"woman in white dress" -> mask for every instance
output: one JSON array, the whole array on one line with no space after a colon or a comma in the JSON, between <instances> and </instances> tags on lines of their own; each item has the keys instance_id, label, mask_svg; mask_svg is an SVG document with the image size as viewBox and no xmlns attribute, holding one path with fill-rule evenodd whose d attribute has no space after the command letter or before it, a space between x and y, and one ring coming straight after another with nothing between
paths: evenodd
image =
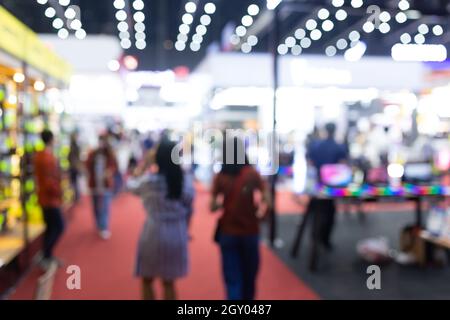
<instances>
[{"instance_id":1,"label":"woman in white dress","mask_svg":"<svg viewBox=\"0 0 450 320\"><path fill-rule=\"evenodd\" d=\"M139 242L136 265L136 276L142 278L143 299L148 300L156 299L153 288L154 279L158 278L162 280L164 288L164 297L167 301L176 299L175 280L185 276L188 271L188 218L192 211L192 203L194 192L191 177L183 174L182 168L171 160L171 151L176 144L165 142L158 146L151 162L157 165L157 173L146 173L138 178L131 179L128 185L130 190L141 197L147 214L147 218L142 231Z\"/></svg>"}]
</instances>

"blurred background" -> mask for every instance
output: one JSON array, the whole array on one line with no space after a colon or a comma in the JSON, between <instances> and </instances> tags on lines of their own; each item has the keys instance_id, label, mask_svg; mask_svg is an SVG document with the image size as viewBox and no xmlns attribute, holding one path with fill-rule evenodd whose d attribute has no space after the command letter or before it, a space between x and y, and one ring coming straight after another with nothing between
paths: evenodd
<instances>
[{"instance_id":1,"label":"blurred background","mask_svg":"<svg viewBox=\"0 0 450 320\"><path fill-rule=\"evenodd\" d=\"M145 216L138 200L123 190L131 163L145 161L145 156L163 137L182 145L185 169L194 175L196 192L194 221L191 231L191 272L179 287L184 299L222 299L220 261L212 240L215 218L209 211L209 192L215 175L221 171L218 142L211 138L211 130L241 129L251 160L269 186L275 205L262 229L263 252L258 299L450 299L448 256L450 245L450 215L448 197L450 193L450 65L448 61L450 0L109 0L0 0L0 298L33 299L41 276L34 263L45 228L34 179L33 155L44 148L39 134L45 127L55 132L57 157L64 174L62 179L67 230L56 251L69 264L80 265L87 279L82 291L67 290L64 270L56 272L53 299L139 299L139 284L132 276L137 237ZM71 151L76 143L81 163L99 144L99 134L108 136L119 166L112 218L113 239L100 245L85 233L91 222L86 171L82 169L74 184L69 175L72 165ZM321 216L308 204L323 199L333 202L336 210L332 250L318 249L314 219L306 219L309 215ZM337 127L333 140L345 150L345 161L326 162L327 167L317 165L328 153L313 148L314 142L327 139L326 125L332 123ZM382 265L382 290L369 290L366 285L368 265ZM276 149L269 142L276 131ZM103 267L112 271L102 279Z\"/></svg>"}]
</instances>

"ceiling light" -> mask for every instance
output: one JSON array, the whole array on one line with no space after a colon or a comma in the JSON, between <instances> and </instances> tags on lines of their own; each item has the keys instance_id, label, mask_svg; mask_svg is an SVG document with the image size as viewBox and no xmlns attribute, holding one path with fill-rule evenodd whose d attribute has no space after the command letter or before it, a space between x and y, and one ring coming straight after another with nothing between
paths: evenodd
<instances>
[{"instance_id":1,"label":"ceiling light","mask_svg":"<svg viewBox=\"0 0 450 320\"><path fill-rule=\"evenodd\" d=\"M179 32L185 34L189 34L190 30L190 27L188 25L184 24L182 24L181 26L180 24L179 31Z\"/></svg>"},{"instance_id":2,"label":"ceiling light","mask_svg":"<svg viewBox=\"0 0 450 320\"><path fill-rule=\"evenodd\" d=\"M48 0L37 0L37 3L43 5L47 4L48 2Z\"/></svg>"},{"instance_id":3,"label":"ceiling light","mask_svg":"<svg viewBox=\"0 0 450 320\"><path fill-rule=\"evenodd\" d=\"M379 17L380 21L385 22L389 22L391 19L391 15L386 11L382 11L384 12L380 13Z\"/></svg>"},{"instance_id":4,"label":"ceiling light","mask_svg":"<svg viewBox=\"0 0 450 320\"><path fill-rule=\"evenodd\" d=\"M247 39L247 43L251 46L256 46L258 42L258 38L254 35L250 35Z\"/></svg>"},{"instance_id":5,"label":"ceiling light","mask_svg":"<svg viewBox=\"0 0 450 320\"><path fill-rule=\"evenodd\" d=\"M343 50L347 48L348 47L348 43L347 40L343 39L339 39L336 44L336 46L339 50Z\"/></svg>"},{"instance_id":6,"label":"ceiling light","mask_svg":"<svg viewBox=\"0 0 450 320\"><path fill-rule=\"evenodd\" d=\"M34 88L35 90L41 92L39 91L44 91L46 86L44 82L40 80L36 80L34 84Z\"/></svg>"},{"instance_id":7,"label":"ceiling light","mask_svg":"<svg viewBox=\"0 0 450 320\"><path fill-rule=\"evenodd\" d=\"M328 46L325 51L326 55L330 57L334 56L337 54L337 50L336 47L332 46Z\"/></svg>"},{"instance_id":8,"label":"ceiling light","mask_svg":"<svg viewBox=\"0 0 450 320\"><path fill-rule=\"evenodd\" d=\"M56 13L56 10L52 7L48 7L45 11L45 16L49 18L51 18L55 17Z\"/></svg>"},{"instance_id":9,"label":"ceiling light","mask_svg":"<svg viewBox=\"0 0 450 320\"><path fill-rule=\"evenodd\" d=\"M329 32L330 31L334 28L334 24L333 21L329 20L325 20L322 24L322 28L325 32Z\"/></svg>"},{"instance_id":10,"label":"ceiling light","mask_svg":"<svg viewBox=\"0 0 450 320\"><path fill-rule=\"evenodd\" d=\"M124 9L126 5L124 0L116 0L113 2L113 6L118 10Z\"/></svg>"},{"instance_id":11,"label":"ceiling light","mask_svg":"<svg viewBox=\"0 0 450 320\"><path fill-rule=\"evenodd\" d=\"M296 38L300 40L304 38L306 35L306 33L304 29L300 28L296 30L294 35L295 37Z\"/></svg>"},{"instance_id":12,"label":"ceiling light","mask_svg":"<svg viewBox=\"0 0 450 320\"><path fill-rule=\"evenodd\" d=\"M136 23L134 26L135 31L138 32L144 32L146 28L145 29L145 24L143 23Z\"/></svg>"},{"instance_id":13,"label":"ceiling light","mask_svg":"<svg viewBox=\"0 0 450 320\"><path fill-rule=\"evenodd\" d=\"M343 9L341 9L336 12L336 18L338 21L342 21L346 19L348 16L347 12Z\"/></svg>"},{"instance_id":14,"label":"ceiling light","mask_svg":"<svg viewBox=\"0 0 450 320\"><path fill-rule=\"evenodd\" d=\"M177 40L177 41L184 42L186 42L188 40L188 36L185 34L180 33L179 35L178 33Z\"/></svg>"},{"instance_id":15,"label":"ceiling light","mask_svg":"<svg viewBox=\"0 0 450 320\"><path fill-rule=\"evenodd\" d=\"M230 37L230 43L236 46L237 45L240 43L240 37L234 34Z\"/></svg>"},{"instance_id":16,"label":"ceiling light","mask_svg":"<svg viewBox=\"0 0 450 320\"><path fill-rule=\"evenodd\" d=\"M117 11L115 16L118 21L125 21L127 18L127 14L125 10L121 10Z\"/></svg>"},{"instance_id":17,"label":"ceiling light","mask_svg":"<svg viewBox=\"0 0 450 320\"><path fill-rule=\"evenodd\" d=\"M187 4L186 2L185 8L186 12L190 13L194 13L196 11L197 7L197 5L193 2L188 2Z\"/></svg>"},{"instance_id":18,"label":"ceiling light","mask_svg":"<svg viewBox=\"0 0 450 320\"><path fill-rule=\"evenodd\" d=\"M129 28L127 23L123 21L121 22L119 22L117 26L117 27L120 32L127 31L128 31L128 27Z\"/></svg>"},{"instance_id":19,"label":"ceiling light","mask_svg":"<svg viewBox=\"0 0 450 320\"><path fill-rule=\"evenodd\" d=\"M57 34L59 38L63 39L67 39L69 35L69 31L67 29L63 28L61 28L58 32Z\"/></svg>"},{"instance_id":20,"label":"ceiling light","mask_svg":"<svg viewBox=\"0 0 450 320\"><path fill-rule=\"evenodd\" d=\"M253 18L249 15L245 15L242 19L241 21L243 26L248 27L252 25L253 23Z\"/></svg>"},{"instance_id":21,"label":"ceiling light","mask_svg":"<svg viewBox=\"0 0 450 320\"><path fill-rule=\"evenodd\" d=\"M358 8L362 7L364 3L363 2L362 0L352 0L351 2L351 6L354 8Z\"/></svg>"},{"instance_id":22,"label":"ceiling light","mask_svg":"<svg viewBox=\"0 0 450 320\"><path fill-rule=\"evenodd\" d=\"M145 40L146 38L146 37L145 33L139 33L141 32L135 34L135 39L138 40Z\"/></svg>"},{"instance_id":23,"label":"ceiling light","mask_svg":"<svg viewBox=\"0 0 450 320\"><path fill-rule=\"evenodd\" d=\"M82 28L82 24L80 20L76 19L71 22L70 27L73 30L78 30Z\"/></svg>"},{"instance_id":24,"label":"ceiling light","mask_svg":"<svg viewBox=\"0 0 450 320\"><path fill-rule=\"evenodd\" d=\"M408 1L406 0L401 0L398 5L398 6L400 10L405 11L409 9L410 7L410 5Z\"/></svg>"},{"instance_id":25,"label":"ceiling light","mask_svg":"<svg viewBox=\"0 0 450 320\"><path fill-rule=\"evenodd\" d=\"M425 34L429 33L429 27L425 24L421 24L420 26L419 24L418 31L418 32L425 35Z\"/></svg>"},{"instance_id":26,"label":"ceiling light","mask_svg":"<svg viewBox=\"0 0 450 320\"><path fill-rule=\"evenodd\" d=\"M296 39L294 37L290 36L291 37L286 38L285 43L288 48L292 48L296 43Z\"/></svg>"},{"instance_id":27,"label":"ceiling light","mask_svg":"<svg viewBox=\"0 0 450 320\"><path fill-rule=\"evenodd\" d=\"M351 41L356 41L360 40L361 35L360 34L358 31L355 30L351 32L350 31L349 38Z\"/></svg>"},{"instance_id":28,"label":"ceiling light","mask_svg":"<svg viewBox=\"0 0 450 320\"><path fill-rule=\"evenodd\" d=\"M135 13L134 13L133 17L136 22L144 22L145 20L145 14L143 12L139 11Z\"/></svg>"},{"instance_id":29,"label":"ceiling light","mask_svg":"<svg viewBox=\"0 0 450 320\"><path fill-rule=\"evenodd\" d=\"M201 45L197 43L193 42L190 45L190 49L195 52L199 51L201 47Z\"/></svg>"},{"instance_id":30,"label":"ceiling light","mask_svg":"<svg viewBox=\"0 0 450 320\"><path fill-rule=\"evenodd\" d=\"M406 22L408 18L407 19L407 15L403 12L399 12L396 16L395 18L397 22L401 24Z\"/></svg>"},{"instance_id":31,"label":"ceiling light","mask_svg":"<svg viewBox=\"0 0 450 320\"><path fill-rule=\"evenodd\" d=\"M247 31L247 29L243 26L238 26L236 29L236 34L241 37L244 37L246 35Z\"/></svg>"},{"instance_id":32,"label":"ceiling light","mask_svg":"<svg viewBox=\"0 0 450 320\"><path fill-rule=\"evenodd\" d=\"M414 38L415 43L418 44L424 44L426 40L423 34L417 34Z\"/></svg>"},{"instance_id":33,"label":"ceiling light","mask_svg":"<svg viewBox=\"0 0 450 320\"><path fill-rule=\"evenodd\" d=\"M194 34L193 38L192 36L192 41L200 44L203 42L203 38L202 36L198 34Z\"/></svg>"},{"instance_id":34,"label":"ceiling light","mask_svg":"<svg viewBox=\"0 0 450 320\"><path fill-rule=\"evenodd\" d=\"M119 32L119 38L121 39L130 38L130 33L127 31L123 31L125 32Z\"/></svg>"},{"instance_id":35,"label":"ceiling light","mask_svg":"<svg viewBox=\"0 0 450 320\"><path fill-rule=\"evenodd\" d=\"M316 29L314 30L312 30L310 35L311 39L315 41L319 40L322 36L322 32L320 30Z\"/></svg>"},{"instance_id":36,"label":"ceiling light","mask_svg":"<svg viewBox=\"0 0 450 320\"><path fill-rule=\"evenodd\" d=\"M300 46L305 49L310 47L312 44L312 43L311 39L310 39L306 37L304 38L300 41Z\"/></svg>"},{"instance_id":37,"label":"ceiling light","mask_svg":"<svg viewBox=\"0 0 450 320\"><path fill-rule=\"evenodd\" d=\"M130 39L122 39L120 43L120 44L123 49L127 49L131 48L132 43L131 43Z\"/></svg>"},{"instance_id":38,"label":"ceiling light","mask_svg":"<svg viewBox=\"0 0 450 320\"><path fill-rule=\"evenodd\" d=\"M330 13L327 9L323 8L321 9L320 9L318 13L318 18L322 20L323 20L327 19L330 15Z\"/></svg>"},{"instance_id":39,"label":"ceiling light","mask_svg":"<svg viewBox=\"0 0 450 320\"><path fill-rule=\"evenodd\" d=\"M375 26L372 22L368 21L366 22L365 22L363 26L363 30L367 33L370 33L374 31L375 30Z\"/></svg>"},{"instance_id":40,"label":"ceiling light","mask_svg":"<svg viewBox=\"0 0 450 320\"><path fill-rule=\"evenodd\" d=\"M384 34L388 33L391 29L391 28L389 24L384 22L385 23L380 24L379 28L380 32Z\"/></svg>"},{"instance_id":41,"label":"ceiling light","mask_svg":"<svg viewBox=\"0 0 450 320\"><path fill-rule=\"evenodd\" d=\"M201 24L206 26L210 25L211 21L211 17L209 15L205 14L200 17L200 22Z\"/></svg>"},{"instance_id":42,"label":"ceiling light","mask_svg":"<svg viewBox=\"0 0 450 320\"><path fill-rule=\"evenodd\" d=\"M177 51L181 51L185 50L186 46L185 42L179 41L178 40L175 44L175 48Z\"/></svg>"},{"instance_id":43,"label":"ceiling light","mask_svg":"<svg viewBox=\"0 0 450 320\"><path fill-rule=\"evenodd\" d=\"M144 40L137 40L135 44L137 49L140 50L144 50L146 47L146 41Z\"/></svg>"},{"instance_id":44,"label":"ceiling light","mask_svg":"<svg viewBox=\"0 0 450 320\"><path fill-rule=\"evenodd\" d=\"M249 15L254 16L258 15L260 10L258 5L254 4L252 4L248 7L248 11L247 9Z\"/></svg>"},{"instance_id":45,"label":"ceiling light","mask_svg":"<svg viewBox=\"0 0 450 320\"><path fill-rule=\"evenodd\" d=\"M116 72L120 70L120 65L119 61L115 60L112 60L108 62L108 69L113 72Z\"/></svg>"},{"instance_id":46,"label":"ceiling light","mask_svg":"<svg viewBox=\"0 0 450 320\"><path fill-rule=\"evenodd\" d=\"M59 4L62 6L68 6L70 4L70 0L59 0Z\"/></svg>"},{"instance_id":47,"label":"ceiling light","mask_svg":"<svg viewBox=\"0 0 450 320\"><path fill-rule=\"evenodd\" d=\"M133 56L129 55L130 56L126 56L123 61L125 66L128 70L136 70L138 67L138 63L139 65L137 58Z\"/></svg>"},{"instance_id":48,"label":"ceiling light","mask_svg":"<svg viewBox=\"0 0 450 320\"><path fill-rule=\"evenodd\" d=\"M401 35L400 39L403 44L407 44L411 42L412 40L412 38L410 34L406 33L405 33Z\"/></svg>"},{"instance_id":49,"label":"ceiling light","mask_svg":"<svg viewBox=\"0 0 450 320\"><path fill-rule=\"evenodd\" d=\"M86 38L87 34L85 30L83 29L78 29L75 33L75 35L77 39L82 40Z\"/></svg>"},{"instance_id":50,"label":"ceiling light","mask_svg":"<svg viewBox=\"0 0 450 320\"><path fill-rule=\"evenodd\" d=\"M317 22L313 19L309 19L306 23L305 25L308 30L313 30L317 28Z\"/></svg>"},{"instance_id":51,"label":"ceiling light","mask_svg":"<svg viewBox=\"0 0 450 320\"><path fill-rule=\"evenodd\" d=\"M144 2L141 0L135 0L133 3L133 8L136 10L140 11L144 9Z\"/></svg>"},{"instance_id":52,"label":"ceiling light","mask_svg":"<svg viewBox=\"0 0 450 320\"><path fill-rule=\"evenodd\" d=\"M58 18L57 18L55 19L54 19L52 24L55 29L61 29L64 25L64 23L62 19Z\"/></svg>"},{"instance_id":53,"label":"ceiling light","mask_svg":"<svg viewBox=\"0 0 450 320\"><path fill-rule=\"evenodd\" d=\"M77 13L76 12L72 7L69 7L65 12L65 16L66 18L71 20L75 18Z\"/></svg>"},{"instance_id":54,"label":"ceiling light","mask_svg":"<svg viewBox=\"0 0 450 320\"><path fill-rule=\"evenodd\" d=\"M296 56L299 56L302 52L302 47L300 45L296 45L291 48L291 53Z\"/></svg>"},{"instance_id":55,"label":"ceiling light","mask_svg":"<svg viewBox=\"0 0 450 320\"><path fill-rule=\"evenodd\" d=\"M433 33L435 36L439 36L443 35L444 31L442 27L443 26L437 25L433 27Z\"/></svg>"},{"instance_id":56,"label":"ceiling light","mask_svg":"<svg viewBox=\"0 0 450 320\"><path fill-rule=\"evenodd\" d=\"M216 5L214 3L208 2L210 3L205 4L204 9L205 13L210 14L214 14L216 10Z\"/></svg>"},{"instance_id":57,"label":"ceiling light","mask_svg":"<svg viewBox=\"0 0 450 320\"><path fill-rule=\"evenodd\" d=\"M25 80L25 76L24 74L20 72L16 72L13 76L13 80L17 83L23 83Z\"/></svg>"},{"instance_id":58,"label":"ceiling light","mask_svg":"<svg viewBox=\"0 0 450 320\"><path fill-rule=\"evenodd\" d=\"M182 17L182 19L183 23L188 25L192 23L194 19L192 15L193 14L185 13Z\"/></svg>"},{"instance_id":59,"label":"ceiling light","mask_svg":"<svg viewBox=\"0 0 450 320\"><path fill-rule=\"evenodd\" d=\"M246 53L246 54L251 52L252 48L252 46L251 45L247 43L243 43L241 47L241 51L244 53Z\"/></svg>"},{"instance_id":60,"label":"ceiling light","mask_svg":"<svg viewBox=\"0 0 450 320\"><path fill-rule=\"evenodd\" d=\"M335 7L342 7L344 4L344 0L332 0L332 5Z\"/></svg>"},{"instance_id":61,"label":"ceiling light","mask_svg":"<svg viewBox=\"0 0 450 320\"><path fill-rule=\"evenodd\" d=\"M280 55L284 55L288 53L288 47L284 44L280 44L277 49L277 50Z\"/></svg>"},{"instance_id":62,"label":"ceiling light","mask_svg":"<svg viewBox=\"0 0 450 320\"><path fill-rule=\"evenodd\" d=\"M207 33L207 29L206 26L202 25L198 25L196 28L196 33L197 33L203 36L204 35Z\"/></svg>"}]
</instances>

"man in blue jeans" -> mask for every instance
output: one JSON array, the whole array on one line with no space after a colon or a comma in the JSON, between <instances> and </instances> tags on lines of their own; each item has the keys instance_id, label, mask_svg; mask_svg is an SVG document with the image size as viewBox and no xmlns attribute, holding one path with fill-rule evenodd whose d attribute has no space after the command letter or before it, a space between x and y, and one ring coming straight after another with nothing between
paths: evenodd
<instances>
[{"instance_id":1,"label":"man in blue jeans","mask_svg":"<svg viewBox=\"0 0 450 320\"><path fill-rule=\"evenodd\" d=\"M101 238L105 240L110 238L111 234L109 230L109 224L110 208L114 190L115 175L118 171L118 166L116 158L108 140L108 136L104 135L99 137L99 147L89 154L87 161L87 166L89 177L89 184L92 194L92 198L97 229Z\"/></svg>"}]
</instances>

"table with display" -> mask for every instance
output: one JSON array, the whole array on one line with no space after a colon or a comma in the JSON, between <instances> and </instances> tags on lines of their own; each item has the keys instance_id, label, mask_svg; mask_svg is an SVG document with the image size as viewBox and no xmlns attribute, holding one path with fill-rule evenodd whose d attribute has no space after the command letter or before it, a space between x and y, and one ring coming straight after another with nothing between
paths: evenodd
<instances>
[{"instance_id":1,"label":"table with display","mask_svg":"<svg viewBox=\"0 0 450 320\"><path fill-rule=\"evenodd\" d=\"M414 201L415 205L415 225L419 227L423 228L423 202L426 200L437 200L444 199L450 195L450 186L436 185L421 185L406 184L399 186L372 186L368 185L344 187L340 188L321 185L317 186L310 196L310 202L325 200L344 200L347 202L354 202L359 204L363 202L374 201L383 201L383 202L404 200L409 201ZM321 215L317 215L315 210L307 210L305 213L296 233L291 253L292 257L297 257L300 249L303 235L307 224L311 219L313 229L311 243L311 248L309 258L309 267L311 271L316 271L319 254L319 233L317 229L321 225L319 220ZM309 204L308 208L313 207Z\"/></svg>"}]
</instances>

